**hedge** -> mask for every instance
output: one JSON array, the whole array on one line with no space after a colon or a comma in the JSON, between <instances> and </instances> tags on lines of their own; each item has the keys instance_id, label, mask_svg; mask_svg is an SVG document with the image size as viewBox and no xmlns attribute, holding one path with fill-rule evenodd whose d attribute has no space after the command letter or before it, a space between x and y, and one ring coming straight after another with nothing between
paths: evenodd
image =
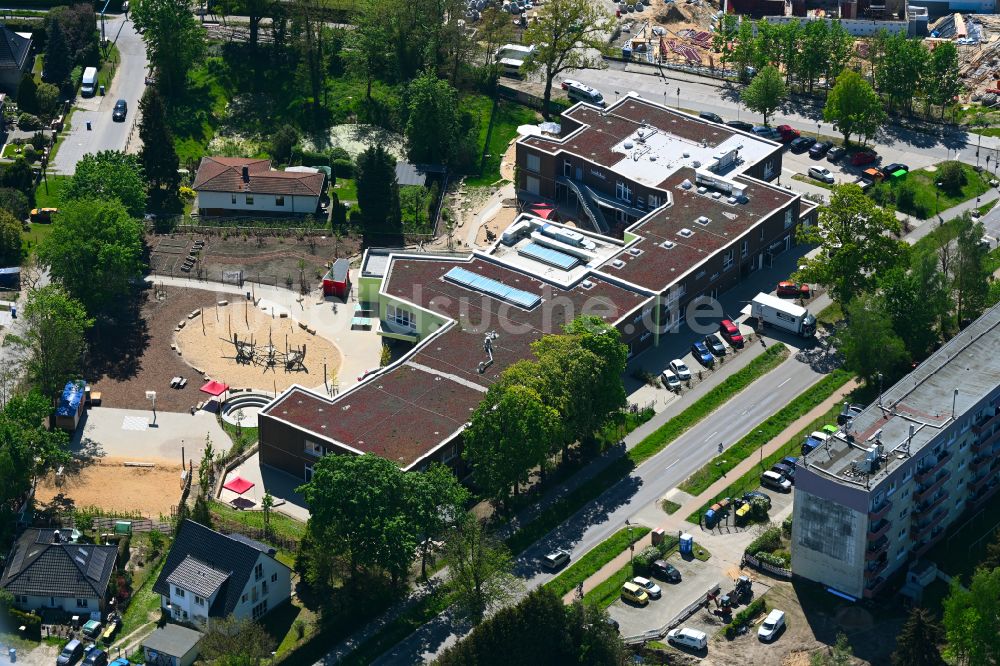
<instances>
[{"instance_id":1,"label":"hedge","mask_svg":"<svg viewBox=\"0 0 1000 666\"><path fill-rule=\"evenodd\" d=\"M636 526L630 529L623 528L607 539L586 553L582 557L552 580L543 586L552 591L561 598L593 575L616 557L629 548L630 544L641 539L650 532L650 528L642 526Z\"/></svg>"},{"instance_id":2,"label":"hedge","mask_svg":"<svg viewBox=\"0 0 1000 666\"><path fill-rule=\"evenodd\" d=\"M772 552L781 546L781 530L777 527L773 527L768 529L755 539L746 547L745 552L750 555L756 556L762 552Z\"/></svg>"},{"instance_id":3,"label":"hedge","mask_svg":"<svg viewBox=\"0 0 1000 666\"><path fill-rule=\"evenodd\" d=\"M749 625L753 619L767 610L766 600L762 597L753 601L749 604L741 611L735 615L732 621L725 629L725 635L727 639L732 640L738 635L737 632L740 627Z\"/></svg>"},{"instance_id":4,"label":"hedge","mask_svg":"<svg viewBox=\"0 0 1000 666\"><path fill-rule=\"evenodd\" d=\"M14 608L9 608L8 612L15 626L25 626L24 638L36 641L41 641L41 630L42 618L38 615L31 613L26 613Z\"/></svg>"}]
</instances>

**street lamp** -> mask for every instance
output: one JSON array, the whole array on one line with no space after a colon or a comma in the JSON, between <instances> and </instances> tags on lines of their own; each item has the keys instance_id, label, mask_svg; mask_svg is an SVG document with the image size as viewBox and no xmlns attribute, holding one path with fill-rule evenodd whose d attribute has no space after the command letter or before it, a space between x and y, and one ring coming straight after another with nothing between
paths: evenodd
<instances>
[{"instance_id":1,"label":"street lamp","mask_svg":"<svg viewBox=\"0 0 1000 666\"><path fill-rule=\"evenodd\" d=\"M680 108L680 94L681 90L679 86L677 88L677 105L678 111Z\"/></svg>"},{"instance_id":2,"label":"street lamp","mask_svg":"<svg viewBox=\"0 0 1000 666\"><path fill-rule=\"evenodd\" d=\"M629 543L630 553L630 572L632 565L634 550L634 543L632 540L632 526L629 520L627 518L625 521Z\"/></svg>"},{"instance_id":3,"label":"street lamp","mask_svg":"<svg viewBox=\"0 0 1000 666\"><path fill-rule=\"evenodd\" d=\"M147 390L145 393L146 399L151 400L152 404L152 410L153 418L152 425L156 425L156 410L155 406L156 398L156 391L151 391Z\"/></svg>"},{"instance_id":4,"label":"street lamp","mask_svg":"<svg viewBox=\"0 0 1000 666\"><path fill-rule=\"evenodd\" d=\"M760 448L760 463L763 467L764 447L764 442L762 441ZM764 435L763 430L758 430L757 433L760 438L763 438Z\"/></svg>"},{"instance_id":5,"label":"street lamp","mask_svg":"<svg viewBox=\"0 0 1000 666\"><path fill-rule=\"evenodd\" d=\"M821 128L821 123L817 121L817 132L816 136L818 141L820 140Z\"/></svg>"},{"instance_id":6,"label":"street lamp","mask_svg":"<svg viewBox=\"0 0 1000 666\"><path fill-rule=\"evenodd\" d=\"M937 181L935 193L936 197L936 202L935 211L938 216L939 220L939 227L944 222L940 215L940 208L939 203L940 189L942 186L942 181Z\"/></svg>"}]
</instances>

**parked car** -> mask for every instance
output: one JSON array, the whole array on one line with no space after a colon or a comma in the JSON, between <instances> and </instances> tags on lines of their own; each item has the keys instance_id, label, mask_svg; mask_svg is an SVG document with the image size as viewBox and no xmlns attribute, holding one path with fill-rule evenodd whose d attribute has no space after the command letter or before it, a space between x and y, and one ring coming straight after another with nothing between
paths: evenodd
<instances>
[{"instance_id":1,"label":"parked car","mask_svg":"<svg viewBox=\"0 0 1000 666\"><path fill-rule=\"evenodd\" d=\"M570 554L568 551L561 549L557 549L544 556L541 560L542 567L551 571L559 569L567 564L570 559Z\"/></svg>"},{"instance_id":2,"label":"parked car","mask_svg":"<svg viewBox=\"0 0 1000 666\"><path fill-rule=\"evenodd\" d=\"M613 618L609 617L605 617L605 621L607 624L615 629L615 631L620 631L620 625L618 621Z\"/></svg>"},{"instance_id":3,"label":"parked car","mask_svg":"<svg viewBox=\"0 0 1000 666\"><path fill-rule=\"evenodd\" d=\"M110 662L109 666L131 666L131 662L127 659L123 657L120 657Z\"/></svg>"},{"instance_id":4,"label":"parked car","mask_svg":"<svg viewBox=\"0 0 1000 666\"><path fill-rule=\"evenodd\" d=\"M623 584L621 591L621 597L624 601L633 603L642 606L646 606L649 602L649 596L645 589L632 582L627 582Z\"/></svg>"},{"instance_id":5,"label":"parked car","mask_svg":"<svg viewBox=\"0 0 1000 666\"><path fill-rule=\"evenodd\" d=\"M87 652L83 662L83 666L108 666L108 654L103 650L95 646L90 648Z\"/></svg>"},{"instance_id":6,"label":"parked car","mask_svg":"<svg viewBox=\"0 0 1000 666\"><path fill-rule=\"evenodd\" d=\"M680 582L682 578L681 574L675 567L664 560L655 560L650 566L650 570L653 576L671 582Z\"/></svg>"},{"instance_id":7,"label":"parked car","mask_svg":"<svg viewBox=\"0 0 1000 666\"><path fill-rule=\"evenodd\" d=\"M783 124L776 128L781 136L782 141L786 143L800 137L800 132L789 125Z\"/></svg>"},{"instance_id":8,"label":"parked car","mask_svg":"<svg viewBox=\"0 0 1000 666\"><path fill-rule=\"evenodd\" d=\"M720 322L719 330L722 337L734 347L741 348L744 346L744 339L740 332L738 327L729 319L725 319Z\"/></svg>"},{"instance_id":9,"label":"parked car","mask_svg":"<svg viewBox=\"0 0 1000 666\"><path fill-rule=\"evenodd\" d=\"M662 379L665 387L669 390L677 392L680 391L682 385L680 380L674 372L668 369L663 371L662 375Z\"/></svg>"},{"instance_id":10,"label":"parked car","mask_svg":"<svg viewBox=\"0 0 1000 666\"><path fill-rule=\"evenodd\" d=\"M764 620L758 630L758 638L765 642L769 642L775 639L785 624L785 612L773 608Z\"/></svg>"},{"instance_id":11,"label":"parked car","mask_svg":"<svg viewBox=\"0 0 1000 666\"><path fill-rule=\"evenodd\" d=\"M798 283L791 281L783 281L778 283L776 290L776 294L781 297L810 298L811 290L808 284Z\"/></svg>"},{"instance_id":12,"label":"parked car","mask_svg":"<svg viewBox=\"0 0 1000 666\"><path fill-rule=\"evenodd\" d=\"M705 632L694 629L684 627L674 629L667 633L667 640L670 645L687 647L694 650L701 650L707 648L707 636Z\"/></svg>"},{"instance_id":13,"label":"parked car","mask_svg":"<svg viewBox=\"0 0 1000 666\"><path fill-rule=\"evenodd\" d=\"M127 114L127 103L123 98L116 101L113 111L112 118L114 122L124 122Z\"/></svg>"},{"instance_id":14,"label":"parked car","mask_svg":"<svg viewBox=\"0 0 1000 666\"><path fill-rule=\"evenodd\" d=\"M792 141L789 145L790 151L797 153L801 153L806 151L812 147L817 141L811 137L802 137L800 136Z\"/></svg>"},{"instance_id":15,"label":"parked car","mask_svg":"<svg viewBox=\"0 0 1000 666\"><path fill-rule=\"evenodd\" d=\"M680 359L672 360L669 365L670 368L682 382L691 380L691 372L687 365Z\"/></svg>"},{"instance_id":16,"label":"parked car","mask_svg":"<svg viewBox=\"0 0 1000 666\"><path fill-rule=\"evenodd\" d=\"M835 435L839 430L839 428L833 425L827 424L821 427L820 433L821 432L831 437Z\"/></svg>"},{"instance_id":17,"label":"parked car","mask_svg":"<svg viewBox=\"0 0 1000 666\"><path fill-rule=\"evenodd\" d=\"M84 653L84 647L81 641L77 639L72 639L65 645L56 660L57 666L71 666L81 659Z\"/></svg>"},{"instance_id":18,"label":"parked car","mask_svg":"<svg viewBox=\"0 0 1000 666\"><path fill-rule=\"evenodd\" d=\"M31 210L29 214L29 221L37 223L51 223L53 215L59 213L59 208L36 208Z\"/></svg>"},{"instance_id":19,"label":"parked car","mask_svg":"<svg viewBox=\"0 0 1000 666\"><path fill-rule=\"evenodd\" d=\"M749 491L743 494L742 499L747 502L758 500L764 501L766 504L769 511L772 504L771 497L762 491L756 490L758 491Z\"/></svg>"},{"instance_id":20,"label":"parked car","mask_svg":"<svg viewBox=\"0 0 1000 666\"><path fill-rule=\"evenodd\" d=\"M781 474L768 470L763 473L760 478L761 485L768 488L782 492L790 492L792 488L791 482Z\"/></svg>"},{"instance_id":21,"label":"parked car","mask_svg":"<svg viewBox=\"0 0 1000 666\"><path fill-rule=\"evenodd\" d=\"M846 424L849 419L853 419L863 411L864 407L863 405L857 404L844 403L841 411L837 418L837 424L842 426Z\"/></svg>"},{"instance_id":22,"label":"parked car","mask_svg":"<svg viewBox=\"0 0 1000 666\"><path fill-rule=\"evenodd\" d=\"M719 338L714 335L706 335L703 341L713 355L720 357L726 355L726 348Z\"/></svg>"},{"instance_id":23,"label":"parked car","mask_svg":"<svg viewBox=\"0 0 1000 666\"><path fill-rule=\"evenodd\" d=\"M846 153L846 149L841 146L833 146L827 153L827 160L830 162L835 162L842 158Z\"/></svg>"},{"instance_id":24,"label":"parked car","mask_svg":"<svg viewBox=\"0 0 1000 666\"><path fill-rule=\"evenodd\" d=\"M754 128L753 124L745 121L736 120L726 121L726 125L735 129L748 132L752 132Z\"/></svg>"},{"instance_id":25,"label":"parked car","mask_svg":"<svg viewBox=\"0 0 1000 666\"><path fill-rule=\"evenodd\" d=\"M103 627L102 623L97 620L88 620L83 626L81 631L86 636L96 639L102 633Z\"/></svg>"},{"instance_id":26,"label":"parked car","mask_svg":"<svg viewBox=\"0 0 1000 666\"><path fill-rule=\"evenodd\" d=\"M851 164L854 166L860 166L874 163L877 159L876 153L869 151L861 151L853 154L851 158Z\"/></svg>"},{"instance_id":27,"label":"parked car","mask_svg":"<svg viewBox=\"0 0 1000 666\"><path fill-rule=\"evenodd\" d=\"M907 165L900 163L891 163L885 166L880 169L884 177L888 178L894 173L901 170L909 173L909 168Z\"/></svg>"},{"instance_id":28,"label":"parked car","mask_svg":"<svg viewBox=\"0 0 1000 666\"><path fill-rule=\"evenodd\" d=\"M716 123L721 124L725 121L718 115L714 113L708 112L701 112L699 115L700 118Z\"/></svg>"},{"instance_id":29,"label":"parked car","mask_svg":"<svg viewBox=\"0 0 1000 666\"><path fill-rule=\"evenodd\" d=\"M662 594L661 588L649 579L642 577L634 577L632 581L634 583L645 590L651 599L659 599Z\"/></svg>"},{"instance_id":30,"label":"parked car","mask_svg":"<svg viewBox=\"0 0 1000 666\"><path fill-rule=\"evenodd\" d=\"M833 146L833 144L829 142L824 141L814 144L809 150L809 155L814 159L820 159L827 154L827 153Z\"/></svg>"},{"instance_id":31,"label":"parked car","mask_svg":"<svg viewBox=\"0 0 1000 666\"><path fill-rule=\"evenodd\" d=\"M800 458L793 456L787 456L782 458L780 462L789 466L794 469L798 462Z\"/></svg>"},{"instance_id":32,"label":"parked car","mask_svg":"<svg viewBox=\"0 0 1000 666\"><path fill-rule=\"evenodd\" d=\"M780 462L775 464L771 467L771 471L775 472L783 476L793 485L795 484L794 477L795 472L794 467L791 467L786 464Z\"/></svg>"},{"instance_id":33,"label":"parked car","mask_svg":"<svg viewBox=\"0 0 1000 666\"><path fill-rule=\"evenodd\" d=\"M832 184L836 181L833 175L826 167L812 166L808 168L808 175L812 178L828 184Z\"/></svg>"},{"instance_id":34,"label":"parked car","mask_svg":"<svg viewBox=\"0 0 1000 666\"><path fill-rule=\"evenodd\" d=\"M697 341L692 344L691 351L695 359L707 368L714 367L715 358L703 341Z\"/></svg>"},{"instance_id":35,"label":"parked car","mask_svg":"<svg viewBox=\"0 0 1000 666\"><path fill-rule=\"evenodd\" d=\"M780 134L772 128L767 126L754 126L751 131L756 135L762 138L769 139L773 139L780 138Z\"/></svg>"},{"instance_id":36,"label":"parked car","mask_svg":"<svg viewBox=\"0 0 1000 666\"><path fill-rule=\"evenodd\" d=\"M829 437L827 434L819 431L815 431L806 437L801 447L801 454L805 455L826 442Z\"/></svg>"}]
</instances>

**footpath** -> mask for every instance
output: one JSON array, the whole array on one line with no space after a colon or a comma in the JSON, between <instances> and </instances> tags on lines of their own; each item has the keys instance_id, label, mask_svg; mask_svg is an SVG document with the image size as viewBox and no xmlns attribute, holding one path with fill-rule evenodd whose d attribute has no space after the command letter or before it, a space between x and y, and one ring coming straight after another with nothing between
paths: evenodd
<instances>
[{"instance_id":1,"label":"footpath","mask_svg":"<svg viewBox=\"0 0 1000 666\"><path fill-rule=\"evenodd\" d=\"M759 465L759 459L756 452L744 460L700 494L687 499L676 512L670 515L664 514L664 520L653 528L663 527L668 534L677 531L691 531L692 525L686 521L686 517L700 508L703 504L723 491L734 481ZM813 421L821 417L834 407L844 401L845 397L855 388L854 383L850 381L816 407L792 423L782 432L763 446L763 457L767 457L786 445ZM583 593L588 592L610 578L630 561L630 550L625 550L583 582ZM647 534L644 538L636 543L636 553L651 544L651 535ZM572 602L576 594L575 590L566 594L564 599L567 603ZM699 539L709 545L705 538L711 541L710 533L706 533ZM716 548L709 548L714 554Z\"/></svg>"}]
</instances>

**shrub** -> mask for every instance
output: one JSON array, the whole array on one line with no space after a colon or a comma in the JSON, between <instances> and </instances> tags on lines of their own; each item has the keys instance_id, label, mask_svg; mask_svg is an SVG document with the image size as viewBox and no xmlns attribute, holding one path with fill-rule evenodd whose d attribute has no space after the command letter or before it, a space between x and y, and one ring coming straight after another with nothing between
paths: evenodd
<instances>
[{"instance_id":1,"label":"shrub","mask_svg":"<svg viewBox=\"0 0 1000 666\"><path fill-rule=\"evenodd\" d=\"M773 552L781 546L781 532L779 527L771 527L766 530L749 544L745 550L747 554L755 556L762 552Z\"/></svg>"},{"instance_id":2,"label":"shrub","mask_svg":"<svg viewBox=\"0 0 1000 666\"><path fill-rule=\"evenodd\" d=\"M338 178L354 178L355 172L355 166L353 162L350 158L336 158L331 160L331 165L334 175Z\"/></svg>"},{"instance_id":3,"label":"shrub","mask_svg":"<svg viewBox=\"0 0 1000 666\"><path fill-rule=\"evenodd\" d=\"M879 205L885 207L892 207L895 201L895 196L893 191L887 183L879 183L879 184L872 186L869 191L869 196Z\"/></svg>"},{"instance_id":4,"label":"shrub","mask_svg":"<svg viewBox=\"0 0 1000 666\"><path fill-rule=\"evenodd\" d=\"M32 613L26 613L10 607L8 612L12 619L14 626L20 626L22 625L26 627L24 635L28 640L41 641L41 617Z\"/></svg>"},{"instance_id":5,"label":"shrub","mask_svg":"<svg viewBox=\"0 0 1000 666\"><path fill-rule=\"evenodd\" d=\"M785 569L790 568L790 555L785 551L778 551L782 553L780 555L776 553L759 552L753 556L760 562Z\"/></svg>"},{"instance_id":6,"label":"shrub","mask_svg":"<svg viewBox=\"0 0 1000 666\"><path fill-rule=\"evenodd\" d=\"M49 140L44 132L39 131L34 134L31 139L30 142L36 150L41 151L49 145Z\"/></svg>"},{"instance_id":7,"label":"shrub","mask_svg":"<svg viewBox=\"0 0 1000 666\"><path fill-rule=\"evenodd\" d=\"M789 514L783 521L781 526L782 534L785 538L790 538L791 536L793 516Z\"/></svg>"},{"instance_id":8,"label":"shrub","mask_svg":"<svg viewBox=\"0 0 1000 666\"><path fill-rule=\"evenodd\" d=\"M749 604L741 611L734 616L733 620L725 629L725 635L727 639L732 640L737 636L737 632L740 627L750 624L755 617L767 611L767 605L765 599L762 597L753 601Z\"/></svg>"},{"instance_id":9,"label":"shrub","mask_svg":"<svg viewBox=\"0 0 1000 666\"><path fill-rule=\"evenodd\" d=\"M329 155L331 160L342 160L351 161L351 157L349 153L343 148L339 146L334 146L330 151Z\"/></svg>"},{"instance_id":10,"label":"shrub","mask_svg":"<svg viewBox=\"0 0 1000 666\"><path fill-rule=\"evenodd\" d=\"M193 201L196 195L195 191L191 188L186 186L182 186L179 190L179 196L183 199L189 201Z\"/></svg>"},{"instance_id":11,"label":"shrub","mask_svg":"<svg viewBox=\"0 0 1000 666\"><path fill-rule=\"evenodd\" d=\"M647 574L652 563L662 557L660 549L656 546L648 546L641 551L632 558L633 569L633 573L641 575Z\"/></svg>"},{"instance_id":12,"label":"shrub","mask_svg":"<svg viewBox=\"0 0 1000 666\"><path fill-rule=\"evenodd\" d=\"M120 539L118 546L118 557L117 566L120 571L124 571L130 555L130 536L127 535Z\"/></svg>"},{"instance_id":13,"label":"shrub","mask_svg":"<svg viewBox=\"0 0 1000 666\"><path fill-rule=\"evenodd\" d=\"M22 153L22 157L29 163L33 163L37 160L38 156L38 152L33 145L27 144L23 149Z\"/></svg>"},{"instance_id":14,"label":"shrub","mask_svg":"<svg viewBox=\"0 0 1000 666\"><path fill-rule=\"evenodd\" d=\"M956 161L947 161L938 166L937 182L941 183L942 189L949 194L954 196L960 194L962 187L967 183L966 173L962 164Z\"/></svg>"},{"instance_id":15,"label":"shrub","mask_svg":"<svg viewBox=\"0 0 1000 666\"><path fill-rule=\"evenodd\" d=\"M18 125L21 130L28 131L41 129L42 125L41 120L35 115L28 113L21 113L18 117Z\"/></svg>"}]
</instances>

